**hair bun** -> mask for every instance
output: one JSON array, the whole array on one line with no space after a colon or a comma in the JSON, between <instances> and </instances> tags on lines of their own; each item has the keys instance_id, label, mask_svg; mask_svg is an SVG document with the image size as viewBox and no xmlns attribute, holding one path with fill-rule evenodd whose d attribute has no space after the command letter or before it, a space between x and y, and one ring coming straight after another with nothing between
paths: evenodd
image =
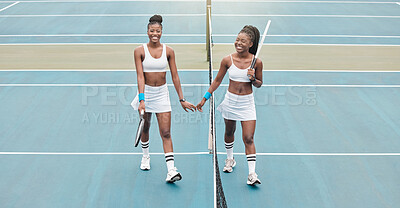
<instances>
[{"instance_id":1,"label":"hair bun","mask_svg":"<svg viewBox=\"0 0 400 208\"><path fill-rule=\"evenodd\" d=\"M155 14L157 15L153 15L149 20L149 23L154 22L159 22L157 23L161 24L163 20L162 17L162 16Z\"/></svg>"}]
</instances>

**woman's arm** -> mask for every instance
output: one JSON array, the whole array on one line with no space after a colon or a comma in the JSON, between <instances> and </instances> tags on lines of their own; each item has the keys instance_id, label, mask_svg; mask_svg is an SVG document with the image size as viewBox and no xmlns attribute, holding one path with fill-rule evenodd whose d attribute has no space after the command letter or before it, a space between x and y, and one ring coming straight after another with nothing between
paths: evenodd
<instances>
[{"instance_id":1,"label":"woman's arm","mask_svg":"<svg viewBox=\"0 0 400 208\"><path fill-rule=\"evenodd\" d=\"M134 51L134 59L136 70L137 76L138 90L139 94L142 93L144 93L145 81L142 63L144 51L143 47L142 46L137 48ZM144 100L140 101L139 107L138 109L140 113L142 110L145 111Z\"/></svg>"},{"instance_id":2,"label":"woman's arm","mask_svg":"<svg viewBox=\"0 0 400 208\"><path fill-rule=\"evenodd\" d=\"M220 85L223 80L224 77L227 71L228 67L227 66L228 64L225 57L221 62L220 67L220 68L216 77L213 81L208 90L208 92L212 94Z\"/></svg>"},{"instance_id":3,"label":"woman's arm","mask_svg":"<svg viewBox=\"0 0 400 208\"><path fill-rule=\"evenodd\" d=\"M219 87L229 67L229 63L230 59L229 56L227 56L223 58L220 65L220 68L216 77L211 84L207 92L211 94ZM202 107L205 103L207 100L204 96L198 105L197 104L197 109L202 112Z\"/></svg>"},{"instance_id":4,"label":"woman's arm","mask_svg":"<svg viewBox=\"0 0 400 208\"><path fill-rule=\"evenodd\" d=\"M143 47L139 47L134 50L134 58L136 70L137 76L138 89L139 93L144 93L144 86L145 84L144 75L142 63L142 55L144 51L143 52Z\"/></svg>"},{"instance_id":5,"label":"woman's arm","mask_svg":"<svg viewBox=\"0 0 400 208\"><path fill-rule=\"evenodd\" d=\"M181 87L180 79L178 74L176 65L175 56L173 49L167 46L167 54L169 66L171 73L172 80L176 91L180 100L184 98L183 95Z\"/></svg>"}]
</instances>

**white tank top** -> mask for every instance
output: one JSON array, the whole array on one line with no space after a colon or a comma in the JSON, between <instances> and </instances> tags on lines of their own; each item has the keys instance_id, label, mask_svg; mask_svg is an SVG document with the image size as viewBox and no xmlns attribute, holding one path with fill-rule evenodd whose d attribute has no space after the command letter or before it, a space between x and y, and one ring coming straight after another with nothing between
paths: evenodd
<instances>
[{"instance_id":1,"label":"white tank top","mask_svg":"<svg viewBox=\"0 0 400 208\"><path fill-rule=\"evenodd\" d=\"M166 52L166 48L165 44L162 44L163 46L162 54L160 58L156 59L152 57L148 49L147 44L143 44L144 49L145 53L145 57L142 63L143 68L143 72L166 72L167 70L168 61L167 59Z\"/></svg>"},{"instance_id":2,"label":"white tank top","mask_svg":"<svg viewBox=\"0 0 400 208\"><path fill-rule=\"evenodd\" d=\"M232 55L230 55L232 64L231 65L228 69L229 76L229 80L230 79L234 81L241 82L251 82L247 75L248 70L250 67L250 66L245 69L240 69L234 65L234 64L233 60Z\"/></svg>"}]
</instances>

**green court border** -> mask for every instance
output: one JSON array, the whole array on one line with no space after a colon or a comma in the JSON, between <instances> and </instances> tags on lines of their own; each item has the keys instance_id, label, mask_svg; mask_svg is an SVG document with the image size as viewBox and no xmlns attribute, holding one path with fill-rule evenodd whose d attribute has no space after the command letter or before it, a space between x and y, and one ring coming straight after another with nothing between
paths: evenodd
<instances>
[{"instance_id":1,"label":"green court border","mask_svg":"<svg viewBox=\"0 0 400 208\"><path fill-rule=\"evenodd\" d=\"M260 57L264 64L264 70L355 70L396 71L400 71L400 47L394 46L367 46L345 45L265 45L262 49ZM0 45L0 70L21 69L91 69L125 69L127 70L134 69L133 56L133 50L140 44L71 44L63 45L56 44L52 45ZM205 44L167 44L173 48L176 54L176 58L178 69L208 69ZM218 70L220 61L223 57L235 51L233 44L216 44L213 48L213 68Z\"/></svg>"}]
</instances>

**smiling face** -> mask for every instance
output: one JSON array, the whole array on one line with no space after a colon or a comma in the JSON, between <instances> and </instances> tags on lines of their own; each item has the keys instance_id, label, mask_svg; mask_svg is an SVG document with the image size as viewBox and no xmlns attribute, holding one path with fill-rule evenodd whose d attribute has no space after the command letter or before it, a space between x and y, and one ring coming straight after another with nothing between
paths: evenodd
<instances>
[{"instance_id":1,"label":"smiling face","mask_svg":"<svg viewBox=\"0 0 400 208\"><path fill-rule=\"evenodd\" d=\"M152 24L148 26L148 30L147 33L150 40L150 42L156 43L159 42L162 34L162 28L160 24Z\"/></svg>"},{"instance_id":2,"label":"smiling face","mask_svg":"<svg viewBox=\"0 0 400 208\"><path fill-rule=\"evenodd\" d=\"M240 53L242 53L250 50L249 49L253 44L250 37L245 33L239 33L234 44L237 52Z\"/></svg>"}]
</instances>

